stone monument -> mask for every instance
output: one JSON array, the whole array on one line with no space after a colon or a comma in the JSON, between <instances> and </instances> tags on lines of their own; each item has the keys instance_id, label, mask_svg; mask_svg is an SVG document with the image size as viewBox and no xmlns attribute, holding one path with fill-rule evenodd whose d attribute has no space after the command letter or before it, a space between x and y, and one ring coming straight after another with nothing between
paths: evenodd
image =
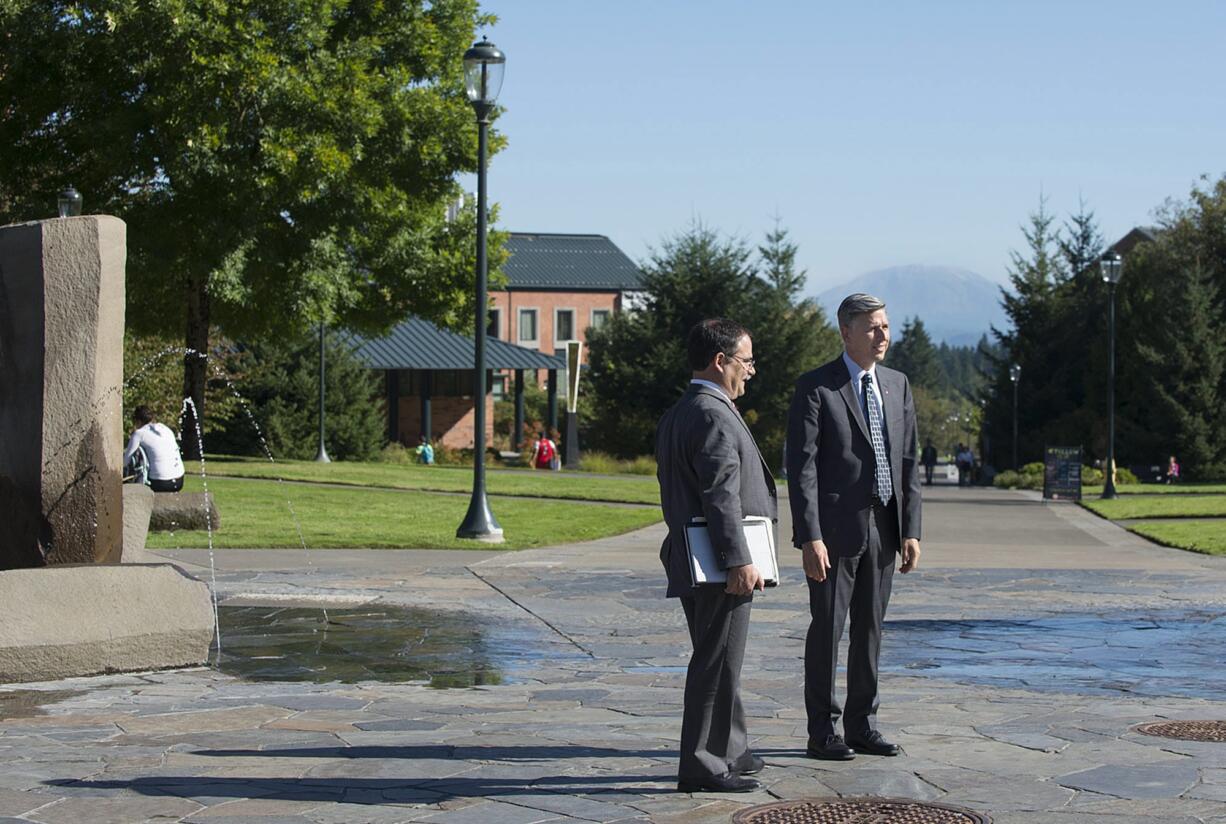
<instances>
[{"instance_id":1,"label":"stone monument","mask_svg":"<svg viewBox=\"0 0 1226 824\"><path fill-rule=\"evenodd\" d=\"M184 666L206 662L215 624L207 586L166 564L117 565L124 559L161 560L132 545L125 558L122 391L126 226L110 216L86 216L30 222L0 228L0 682L44 679L111 671ZM129 543L142 542L151 502L140 496L129 496L145 523L127 523Z\"/></svg>"}]
</instances>

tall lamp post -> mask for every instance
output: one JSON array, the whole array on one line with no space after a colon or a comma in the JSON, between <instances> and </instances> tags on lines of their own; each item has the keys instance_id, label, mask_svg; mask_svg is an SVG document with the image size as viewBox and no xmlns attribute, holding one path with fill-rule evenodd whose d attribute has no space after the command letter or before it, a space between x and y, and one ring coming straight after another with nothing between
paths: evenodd
<instances>
[{"instance_id":1,"label":"tall lamp post","mask_svg":"<svg viewBox=\"0 0 1226 824\"><path fill-rule=\"evenodd\" d=\"M1021 369L1020 365L1016 363L1010 366L1009 374L1013 387L1013 397L1012 466L1015 472L1018 469L1018 386Z\"/></svg>"},{"instance_id":2,"label":"tall lamp post","mask_svg":"<svg viewBox=\"0 0 1226 824\"><path fill-rule=\"evenodd\" d=\"M484 37L481 42L473 45L464 55L466 91L475 112L478 126L478 176L474 401L474 467L472 495L466 516L457 530L457 537L496 543L503 541L503 531L489 507L485 486L485 422L486 368L485 361L486 327L488 322L486 237L487 231L487 198L486 177L487 137L489 118L502 84L506 56Z\"/></svg>"},{"instance_id":3,"label":"tall lamp post","mask_svg":"<svg viewBox=\"0 0 1226 824\"><path fill-rule=\"evenodd\" d=\"M1121 256L1115 252L1108 252L1100 261L1100 271L1103 281L1107 284L1109 296L1108 325L1108 371L1107 382L1108 428L1106 463L1104 467L1104 489L1102 495L1102 499L1112 499L1116 497L1114 478L1115 458L1114 454L1115 414L1114 386L1115 382L1115 289L1122 276L1123 264Z\"/></svg>"}]
</instances>

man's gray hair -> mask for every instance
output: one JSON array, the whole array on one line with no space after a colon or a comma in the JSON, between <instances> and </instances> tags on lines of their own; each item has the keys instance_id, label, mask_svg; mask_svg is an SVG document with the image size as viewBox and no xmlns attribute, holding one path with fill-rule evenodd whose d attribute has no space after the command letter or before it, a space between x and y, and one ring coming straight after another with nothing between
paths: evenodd
<instances>
[{"instance_id":1,"label":"man's gray hair","mask_svg":"<svg viewBox=\"0 0 1226 824\"><path fill-rule=\"evenodd\" d=\"M837 311L837 319L840 327L849 326L856 316L872 313L885 308L886 304L875 296L865 293L854 293L844 298Z\"/></svg>"}]
</instances>

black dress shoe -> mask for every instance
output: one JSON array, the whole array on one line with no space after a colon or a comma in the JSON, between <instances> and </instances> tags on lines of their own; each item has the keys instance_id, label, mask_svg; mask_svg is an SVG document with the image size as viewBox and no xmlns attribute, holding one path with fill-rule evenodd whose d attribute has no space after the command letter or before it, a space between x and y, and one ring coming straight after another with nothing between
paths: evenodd
<instances>
[{"instance_id":1,"label":"black dress shoe","mask_svg":"<svg viewBox=\"0 0 1226 824\"><path fill-rule=\"evenodd\" d=\"M828 735L821 743L810 739L806 751L812 757L825 760L852 760L856 755L839 735Z\"/></svg>"},{"instance_id":2,"label":"black dress shoe","mask_svg":"<svg viewBox=\"0 0 1226 824\"><path fill-rule=\"evenodd\" d=\"M900 752L900 747L886 740L878 730L870 730L862 736L855 739L849 738L848 743L853 750L858 753L882 756L897 756Z\"/></svg>"},{"instance_id":3,"label":"black dress shoe","mask_svg":"<svg viewBox=\"0 0 1226 824\"><path fill-rule=\"evenodd\" d=\"M721 774L699 779L678 779L677 792L687 793L704 792L750 792L758 789L762 786L759 781L751 778L745 778L733 772L728 772Z\"/></svg>"},{"instance_id":4,"label":"black dress shoe","mask_svg":"<svg viewBox=\"0 0 1226 824\"><path fill-rule=\"evenodd\" d=\"M765 763L763 759L749 751L747 751L730 764L730 772L737 773L741 775L753 775L762 771L765 767Z\"/></svg>"}]
</instances>

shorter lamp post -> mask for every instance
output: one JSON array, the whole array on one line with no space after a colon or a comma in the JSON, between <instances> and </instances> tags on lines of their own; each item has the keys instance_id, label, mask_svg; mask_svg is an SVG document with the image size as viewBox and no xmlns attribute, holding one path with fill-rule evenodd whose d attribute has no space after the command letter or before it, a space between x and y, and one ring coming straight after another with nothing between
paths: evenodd
<instances>
[{"instance_id":1,"label":"shorter lamp post","mask_svg":"<svg viewBox=\"0 0 1226 824\"><path fill-rule=\"evenodd\" d=\"M325 447L325 328L322 320L319 324L319 349L318 356L319 360L318 375L319 389L318 396L318 417L319 437L318 450L314 460L323 463L331 463Z\"/></svg>"},{"instance_id":2,"label":"shorter lamp post","mask_svg":"<svg viewBox=\"0 0 1226 824\"><path fill-rule=\"evenodd\" d=\"M67 188L59 193L57 198L58 214L60 218L79 216L82 210L82 195L70 184Z\"/></svg>"},{"instance_id":3,"label":"shorter lamp post","mask_svg":"<svg viewBox=\"0 0 1226 824\"><path fill-rule=\"evenodd\" d=\"M1013 468L1016 472L1019 466L1018 459L1018 387L1021 369L1020 365L1016 363L1010 366L1009 374L1013 389L1012 452L1012 462Z\"/></svg>"},{"instance_id":4,"label":"shorter lamp post","mask_svg":"<svg viewBox=\"0 0 1226 824\"><path fill-rule=\"evenodd\" d=\"M1123 264L1121 256L1115 252L1108 252L1100 261L1100 273L1108 288L1109 297L1108 316L1108 364L1107 387L1108 425L1106 463L1104 467L1104 488L1101 498L1112 499L1116 497L1114 478L1115 457L1114 453L1115 413L1114 387L1115 381L1115 289L1122 276Z\"/></svg>"}]
</instances>

